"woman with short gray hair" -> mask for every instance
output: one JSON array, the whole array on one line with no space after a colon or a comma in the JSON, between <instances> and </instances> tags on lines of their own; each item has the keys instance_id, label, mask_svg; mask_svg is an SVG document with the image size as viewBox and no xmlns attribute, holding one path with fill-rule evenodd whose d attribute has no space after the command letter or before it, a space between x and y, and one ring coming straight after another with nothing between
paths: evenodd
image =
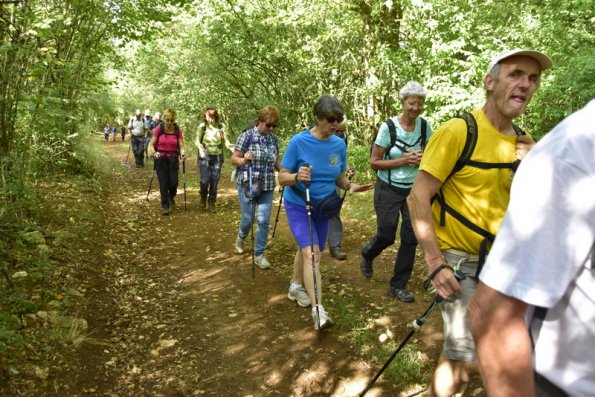
<instances>
[{"instance_id":1,"label":"woman with short gray hair","mask_svg":"<svg viewBox=\"0 0 595 397\"><path fill-rule=\"evenodd\" d=\"M373 146L370 159L371 167L378 172L374 198L377 226L377 232L362 249L361 272L364 277L371 278L373 274L372 262L383 250L394 243L400 215L402 217L400 236L400 245L395 260L393 274L387 294L404 302L414 302L414 296L405 288L412 272L417 242L412 226L406 200L416 176L424 147L432 132L431 126L419 115L423 112L427 92L419 82L410 81L398 92L403 112L389 119L381 125Z\"/></svg>"},{"instance_id":2,"label":"woman with short gray hair","mask_svg":"<svg viewBox=\"0 0 595 397\"><path fill-rule=\"evenodd\" d=\"M327 238L330 218L337 215L342 203L336 192L336 186L351 193L366 191L372 188L373 184L361 185L350 182L346 175L346 145L335 133L344 119L344 110L340 102L333 96L323 94L314 105L315 126L293 136L287 146L281 164L278 183L289 188L284 190L284 203L289 226L298 248L294 258L294 271L287 297L302 307L312 306L312 316L316 331L333 326L333 322L322 305L322 286L320 274L320 260ZM316 202L333 202L332 210L316 205ZM306 200L310 200L311 210L306 209ZM308 190L309 197L305 197Z\"/></svg>"}]
</instances>

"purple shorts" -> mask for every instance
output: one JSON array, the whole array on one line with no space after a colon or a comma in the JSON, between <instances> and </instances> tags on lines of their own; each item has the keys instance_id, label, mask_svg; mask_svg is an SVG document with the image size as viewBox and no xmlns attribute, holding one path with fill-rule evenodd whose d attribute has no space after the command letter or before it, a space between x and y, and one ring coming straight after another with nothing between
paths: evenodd
<instances>
[{"instance_id":1,"label":"purple shorts","mask_svg":"<svg viewBox=\"0 0 595 397\"><path fill-rule=\"evenodd\" d=\"M286 200L285 199L284 204L288 221L289 227L298 245L300 250L311 245L310 239L308 213L305 206L295 204ZM318 245L320 252L323 252L328 235L329 225L329 219L320 219L314 216L311 216L312 228L312 237L313 245Z\"/></svg>"}]
</instances>

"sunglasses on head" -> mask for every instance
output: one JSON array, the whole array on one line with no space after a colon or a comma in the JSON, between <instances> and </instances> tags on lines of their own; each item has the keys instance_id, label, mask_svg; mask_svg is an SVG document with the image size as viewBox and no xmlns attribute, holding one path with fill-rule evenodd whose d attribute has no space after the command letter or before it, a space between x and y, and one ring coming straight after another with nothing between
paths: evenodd
<instances>
[{"instance_id":1,"label":"sunglasses on head","mask_svg":"<svg viewBox=\"0 0 595 397\"><path fill-rule=\"evenodd\" d=\"M342 123L344 119L343 116L331 116L326 118L327 122L332 124L333 123L337 122L338 123Z\"/></svg>"},{"instance_id":2,"label":"sunglasses on head","mask_svg":"<svg viewBox=\"0 0 595 397\"><path fill-rule=\"evenodd\" d=\"M267 128L273 128L273 129L277 127L277 124L271 123L267 123L265 124Z\"/></svg>"}]
</instances>

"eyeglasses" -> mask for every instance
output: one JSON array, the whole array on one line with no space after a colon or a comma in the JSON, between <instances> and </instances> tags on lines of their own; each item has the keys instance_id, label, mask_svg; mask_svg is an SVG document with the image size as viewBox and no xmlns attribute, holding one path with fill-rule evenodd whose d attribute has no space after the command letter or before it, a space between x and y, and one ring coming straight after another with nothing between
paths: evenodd
<instances>
[{"instance_id":1,"label":"eyeglasses","mask_svg":"<svg viewBox=\"0 0 595 397\"><path fill-rule=\"evenodd\" d=\"M331 124L336 123L334 122L341 123L342 123L344 119L342 115L340 116L336 116L326 117L327 122Z\"/></svg>"},{"instance_id":2,"label":"eyeglasses","mask_svg":"<svg viewBox=\"0 0 595 397\"><path fill-rule=\"evenodd\" d=\"M176 122L175 121L175 119L164 119L165 122L170 123Z\"/></svg>"},{"instance_id":3,"label":"eyeglasses","mask_svg":"<svg viewBox=\"0 0 595 397\"><path fill-rule=\"evenodd\" d=\"M271 128L273 129L277 127L277 124L271 123L267 123L265 124L267 128Z\"/></svg>"}]
</instances>

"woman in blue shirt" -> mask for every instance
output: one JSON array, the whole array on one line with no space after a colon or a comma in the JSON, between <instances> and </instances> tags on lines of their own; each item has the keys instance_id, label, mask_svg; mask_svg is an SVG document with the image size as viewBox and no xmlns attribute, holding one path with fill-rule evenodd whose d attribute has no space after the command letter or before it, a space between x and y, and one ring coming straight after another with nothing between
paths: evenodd
<instances>
[{"instance_id":1,"label":"woman in blue shirt","mask_svg":"<svg viewBox=\"0 0 595 397\"><path fill-rule=\"evenodd\" d=\"M284 203L290 229L299 247L294 258L294 272L289 289L288 298L307 308L314 301L319 307L313 305L312 314L315 330L330 328L334 324L322 306L322 293L320 271L320 255L327 239L329 219L313 210L310 220L304 198L305 184L309 184L310 199L314 200L323 198L335 192L336 186L351 193L370 190L374 185L360 185L350 182L346 176L346 145L335 133L339 125L343 120L344 110L339 101L330 95L323 95L317 101L314 108L316 123L314 127L297 134L290 140L281 163L281 170L279 174L279 184L292 187L284 190ZM314 265L316 276L316 295L314 289L314 277L312 269L312 245L314 249Z\"/></svg>"}]
</instances>

